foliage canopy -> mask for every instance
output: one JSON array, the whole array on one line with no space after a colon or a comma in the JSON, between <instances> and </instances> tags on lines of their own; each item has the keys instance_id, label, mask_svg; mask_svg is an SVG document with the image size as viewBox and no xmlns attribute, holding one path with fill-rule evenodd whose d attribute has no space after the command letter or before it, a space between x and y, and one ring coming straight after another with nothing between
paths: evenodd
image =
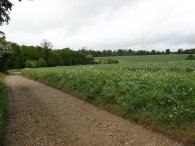
<instances>
[{"instance_id":1,"label":"foliage canopy","mask_svg":"<svg viewBox=\"0 0 195 146\"><path fill-rule=\"evenodd\" d=\"M2 25L4 23L8 23L10 19L9 15L11 10L12 10L13 4L9 1L11 0L1 0L0 3L0 25ZM22 0L18 0L20 1Z\"/></svg>"}]
</instances>

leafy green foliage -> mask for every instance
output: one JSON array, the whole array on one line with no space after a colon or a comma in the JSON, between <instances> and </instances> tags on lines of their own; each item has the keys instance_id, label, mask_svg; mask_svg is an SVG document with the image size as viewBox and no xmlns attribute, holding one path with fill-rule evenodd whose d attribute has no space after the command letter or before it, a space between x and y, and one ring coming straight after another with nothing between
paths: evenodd
<instances>
[{"instance_id":1,"label":"leafy green foliage","mask_svg":"<svg viewBox=\"0 0 195 146\"><path fill-rule=\"evenodd\" d=\"M52 68L26 69L21 72L25 75L34 78L59 88L67 90L71 92L77 93L86 99L94 102L118 107L127 115L129 115L139 121L146 121L149 123L162 127L179 129L193 133L194 129L195 113L195 81L194 83L195 76L194 72L195 70L195 62L191 61L179 61L177 62L156 63L128 64L102 65L90 66L60 67ZM185 68L191 68L193 72L188 72ZM183 128L187 125L188 129Z\"/></svg>"},{"instance_id":2,"label":"leafy green foliage","mask_svg":"<svg viewBox=\"0 0 195 146\"><path fill-rule=\"evenodd\" d=\"M0 11L1 9L0 14L0 25L2 25L5 21L7 24L10 19L9 14L12 8L13 4L8 0L3 0L1 1L0 2Z\"/></svg>"},{"instance_id":3,"label":"leafy green foliage","mask_svg":"<svg viewBox=\"0 0 195 146\"><path fill-rule=\"evenodd\" d=\"M24 55L22 52L22 51L18 45L14 43L12 43L11 46L11 52L9 56L8 63L8 68L16 69L17 68L21 68L25 66Z\"/></svg>"},{"instance_id":4,"label":"leafy green foliage","mask_svg":"<svg viewBox=\"0 0 195 146\"><path fill-rule=\"evenodd\" d=\"M5 71L7 68L7 64L10 53L10 44L7 42L6 41L4 35L1 35L0 38L0 71Z\"/></svg>"},{"instance_id":5,"label":"leafy green foliage","mask_svg":"<svg viewBox=\"0 0 195 146\"><path fill-rule=\"evenodd\" d=\"M39 58L38 63L37 61L37 66L40 67L45 67L46 66L46 62L43 58Z\"/></svg>"},{"instance_id":6,"label":"leafy green foliage","mask_svg":"<svg viewBox=\"0 0 195 146\"><path fill-rule=\"evenodd\" d=\"M83 51L73 51L68 48L61 49L57 50L51 50L52 46L53 45L49 44L46 42L41 45L44 47L36 46L20 46L15 43L11 43L11 54L9 54L9 58L7 64L9 69L16 69L25 68L27 60L30 60L36 62L40 59L38 58L42 58L46 61L46 66L50 67L57 66L66 66L70 65L87 64L92 64L99 63L99 59L101 64L111 64L120 62L121 63L125 63L146 62L151 62L170 61L174 61L185 60L187 56L186 54L181 54L159 55L155 55L127 56L115 56L94 58L91 54L91 52ZM153 50L153 54L154 52L156 53L157 52ZM96 58L96 63L95 61Z\"/></svg>"},{"instance_id":7,"label":"leafy green foliage","mask_svg":"<svg viewBox=\"0 0 195 146\"><path fill-rule=\"evenodd\" d=\"M41 45L44 51L44 59L47 66L49 63L48 61L50 56L49 55L51 51L51 50L53 47L53 45L51 44L52 43L47 40L42 40Z\"/></svg>"},{"instance_id":8,"label":"leafy green foliage","mask_svg":"<svg viewBox=\"0 0 195 146\"><path fill-rule=\"evenodd\" d=\"M191 54L187 56L186 60L195 60L195 56L194 56Z\"/></svg>"},{"instance_id":9,"label":"leafy green foliage","mask_svg":"<svg viewBox=\"0 0 195 146\"><path fill-rule=\"evenodd\" d=\"M86 64L93 64L95 59L94 56L90 55L86 55Z\"/></svg>"},{"instance_id":10,"label":"leafy green foliage","mask_svg":"<svg viewBox=\"0 0 195 146\"><path fill-rule=\"evenodd\" d=\"M31 68L39 67L38 66L38 62L34 60L27 60L26 63L26 67Z\"/></svg>"},{"instance_id":11,"label":"leafy green foliage","mask_svg":"<svg viewBox=\"0 0 195 146\"><path fill-rule=\"evenodd\" d=\"M12 2L9 1L11 0L1 0L0 3L0 25L2 25L4 23L8 23L10 19L9 15L11 10L12 10L12 6L13 6ZM22 0L18 0L20 1Z\"/></svg>"},{"instance_id":12,"label":"leafy green foliage","mask_svg":"<svg viewBox=\"0 0 195 146\"><path fill-rule=\"evenodd\" d=\"M91 55L82 53L82 52L77 51L73 51L68 48L66 48L59 50L51 50L52 45L49 43L44 41L42 45L44 47L36 46L19 46L18 44L14 43L7 43L4 38L0 39L0 71L4 71L8 68L9 69L19 69L27 67L40 67L49 66L47 67L56 66L65 66L69 65L88 64L94 64L95 62L95 58Z\"/></svg>"},{"instance_id":13,"label":"leafy green foliage","mask_svg":"<svg viewBox=\"0 0 195 146\"><path fill-rule=\"evenodd\" d=\"M51 45L46 42L45 43L47 44L41 44L45 47L44 48L39 46L20 46L15 43L11 43L11 54L9 54L8 62L7 64L9 69L18 69L28 67L36 67L55 66L76 65L79 64L93 64L95 61L94 57L91 55L85 54L77 51L73 51L68 48L66 48L59 50L51 50Z\"/></svg>"},{"instance_id":14,"label":"leafy green foliage","mask_svg":"<svg viewBox=\"0 0 195 146\"><path fill-rule=\"evenodd\" d=\"M26 63L26 67L31 68L41 67L45 67L46 66L46 62L43 58L39 58L38 61L34 60L27 60Z\"/></svg>"},{"instance_id":15,"label":"leafy green foliage","mask_svg":"<svg viewBox=\"0 0 195 146\"><path fill-rule=\"evenodd\" d=\"M172 53L171 52L170 49L166 49L165 53L168 54Z\"/></svg>"}]
</instances>

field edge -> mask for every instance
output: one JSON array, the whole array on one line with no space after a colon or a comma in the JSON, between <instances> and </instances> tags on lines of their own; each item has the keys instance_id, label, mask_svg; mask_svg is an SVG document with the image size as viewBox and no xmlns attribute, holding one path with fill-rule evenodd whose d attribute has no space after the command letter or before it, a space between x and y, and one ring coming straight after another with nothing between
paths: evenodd
<instances>
[{"instance_id":1,"label":"field edge","mask_svg":"<svg viewBox=\"0 0 195 146\"><path fill-rule=\"evenodd\" d=\"M86 97L77 92L71 91L64 88L59 87L53 84L46 81L42 80L37 77L33 77L26 74L21 73L22 76L32 80L37 81L44 84L64 92L69 94L81 100L83 100L93 105L109 112L116 115L121 117L131 122L138 124L143 127L152 131L161 133L162 134L174 140L184 143L184 145L192 146L195 145L195 135L192 135L184 131L173 129L169 129L165 127L165 128L154 125L143 120L139 121L135 120L137 119L132 118L132 115L128 115L121 110L120 107L102 103L96 102L92 100L87 99Z\"/></svg>"}]
</instances>

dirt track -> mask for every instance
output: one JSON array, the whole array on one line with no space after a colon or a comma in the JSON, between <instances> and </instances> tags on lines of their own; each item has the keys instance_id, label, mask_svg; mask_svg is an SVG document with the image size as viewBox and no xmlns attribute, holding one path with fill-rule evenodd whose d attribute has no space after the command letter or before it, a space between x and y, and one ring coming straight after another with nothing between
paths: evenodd
<instances>
[{"instance_id":1,"label":"dirt track","mask_svg":"<svg viewBox=\"0 0 195 146\"><path fill-rule=\"evenodd\" d=\"M111 145L116 146L116 145L149 146L167 146L182 145L158 133L152 132L119 117L111 114L79 99L60 91L37 82L30 80L18 75L11 75L6 78L7 87L9 87L10 97L10 107L8 121L7 131L4 144L6 146L53 146L76 145L84 145L82 146L95 145L100 146L107 145L107 146Z\"/></svg>"}]
</instances>

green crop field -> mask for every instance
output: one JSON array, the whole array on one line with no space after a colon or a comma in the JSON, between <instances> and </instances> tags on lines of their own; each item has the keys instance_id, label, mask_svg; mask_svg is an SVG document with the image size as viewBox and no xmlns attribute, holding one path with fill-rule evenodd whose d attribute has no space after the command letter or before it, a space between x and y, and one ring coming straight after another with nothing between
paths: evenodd
<instances>
[{"instance_id":1,"label":"green crop field","mask_svg":"<svg viewBox=\"0 0 195 146\"><path fill-rule=\"evenodd\" d=\"M21 73L26 76L43 82L77 95L87 100L96 104L102 105L119 113L124 116L129 118L139 123L143 123L151 126L158 130L166 129L164 133L172 133L171 135L176 137L177 133L189 137L195 137L195 61L184 61L185 56L183 55L179 56L173 55L172 60L166 56L152 56L152 59L147 56L134 57L130 59L127 57L120 57L123 58L127 58L126 62L134 60L142 60L139 64L135 63L123 63L108 65L96 65L74 66L60 67L46 68L24 69ZM147 63L143 63L145 59ZM161 58L167 58L164 60Z\"/></svg>"},{"instance_id":2,"label":"green crop field","mask_svg":"<svg viewBox=\"0 0 195 146\"><path fill-rule=\"evenodd\" d=\"M103 57L96 57L96 61L100 61L98 60L102 58L107 58L116 59L121 63L133 63L148 62L159 62L174 61L180 61L185 60L185 58L189 55L185 54L179 54L181 55L175 54L171 54L169 55L147 55L131 56L119 56Z\"/></svg>"},{"instance_id":3,"label":"green crop field","mask_svg":"<svg viewBox=\"0 0 195 146\"><path fill-rule=\"evenodd\" d=\"M7 106L8 100L7 98L8 94L7 89L4 83L3 78L4 80L4 75L0 73L0 145L2 144L1 142L4 130L5 123L5 119Z\"/></svg>"}]
</instances>

